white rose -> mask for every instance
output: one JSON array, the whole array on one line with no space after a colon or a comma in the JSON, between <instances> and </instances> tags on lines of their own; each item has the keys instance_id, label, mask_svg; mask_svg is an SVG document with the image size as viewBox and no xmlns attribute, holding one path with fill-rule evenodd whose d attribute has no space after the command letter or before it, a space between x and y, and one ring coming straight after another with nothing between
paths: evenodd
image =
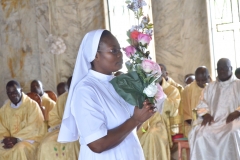
<instances>
[{"instance_id":1,"label":"white rose","mask_svg":"<svg viewBox=\"0 0 240 160\"><path fill-rule=\"evenodd\" d=\"M156 85L157 84L151 84L147 86L143 91L143 93L144 93L149 97L154 97L156 94L158 90L158 89Z\"/></svg>"}]
</instances>

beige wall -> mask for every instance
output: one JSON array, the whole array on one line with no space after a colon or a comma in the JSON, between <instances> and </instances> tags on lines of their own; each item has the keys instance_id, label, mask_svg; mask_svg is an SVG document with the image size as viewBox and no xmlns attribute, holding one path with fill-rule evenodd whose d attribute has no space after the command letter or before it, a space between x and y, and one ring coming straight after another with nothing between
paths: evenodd
<instances>
[{"instance_id":1,"label":"beige wall","mask_svg":"<svg viewBox=\"0 0 240 160\"><path fill-rule=\"evenodd\" d=\"M99 28L104 28L104 20L103 1L99 0L0 0L1 4L0 9L0 99L0 106L6 98L5 86L8 81L14 79L20 81L24 92L29 92L30 82L34 79L38 79L43 82L45 89L54 91L58 82L64 81L72 74L79 45L85 33L91 30ZM152 0L153 15L155 34L156 57L157 63L164 63L167 67L171 77L181 83L184 75L193 72L197 66L204 65L210 68L210 61L208 41L207 22L207 17L205 1L195 0ZM67 46L67 50L64 54L57 56L48 53L48 48L45 40L50 33L57 35L63 38Z\"/></svg>"},{"instance_id":2,"label":"beige wall","mask_svg":"<svg viewBox=\"0 0 240 160\"><path fill-rule=\"evenodd\" d=\"M0 49L0 106L2 105L4 100L7 98L5 88L7 82L12 79L16 79L21 83L24 92L29 92L30 82L34 79L38 79L42 81L45 89L50 90L55 90L57 83L61 81L65 81L72 74L79 45L85 33L91 30L99 28L104 28L104 14L102 0L22 0L0 0ZM45 40L50 33L57 35L63 38L67 46L67 50L64 54L57 56L48 53L48 48Z\"/></svg>"},{"instance_id":3,"label":"beige wall","mask_svg":"<svg viewBox=\"0 0 240 160\"><path fill-rule=\"evenodd\" d=\"M203 0L152 0L154 27L155 44L156 60L158 63L162 63L166 65L168 71L170 76L179 83L183 84L183 79L186 74L190 73L194 73L195 69L199 66L204 65L210 70L210 56L208 34L207 15L207 11L206 2Z\"/></svg>"}]
</instances>

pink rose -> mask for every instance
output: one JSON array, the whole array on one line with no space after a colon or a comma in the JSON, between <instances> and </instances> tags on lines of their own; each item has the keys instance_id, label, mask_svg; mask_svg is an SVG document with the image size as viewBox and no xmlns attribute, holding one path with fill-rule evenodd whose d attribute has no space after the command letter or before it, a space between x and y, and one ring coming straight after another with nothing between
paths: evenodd
<instances>
[{"instance_id":1,"label":"pink rose","mask_svg":"<svg viewBox=\"0 0 240 160\"><path fill-rule=\"evenodd\" d=\"M164 94L162 87L157 83L156 86L157 84L157 89L158 89L157 93L155 95L155 99L158 100L163 98Z\"/></svg>"},{"instance_id":2,"label":"pink rose","mask_svg":"<svg viewBox=\"0 0 240 160\"><path fill-rule=\"evenodd\" d=\"M132 46L128 46L128 47L122 49L124 50L127 57L129 58L135 54L136 53L136 49Z\"/></svg>"},{"instance_id":3,"label":"pink rose","mask_svg":"<svg viewBox=\"0 0 240 160\"><path fill-rule=\"evenodd\" d=\"M138 43L141 43L144 47L144 45L148 45L152 39L150 35L141 33L139 33L138 38Z\"/></svg>"},{"instance_id":4,"label":"pink rose","mask_svg":"<svg viewBox=\"0 0 240 160\"><path fill-rule=\"evenodd\" d=\"M156 63L154 70L154 72L153 73L158 75L161 76L162 74L160 66Z\"/></svg>"},{"instance_id":5,"label":"pink rose","mask_svg":"<svg viewBox=\"0 0 240 160\"><path fill-rule=\"evenodd\" d=\"M161 75L161 70L159 66L156 62L153 61L148 59L144 59L142 62L142 68L146 73L159 74Z\"/></svg>"}]
</instances>

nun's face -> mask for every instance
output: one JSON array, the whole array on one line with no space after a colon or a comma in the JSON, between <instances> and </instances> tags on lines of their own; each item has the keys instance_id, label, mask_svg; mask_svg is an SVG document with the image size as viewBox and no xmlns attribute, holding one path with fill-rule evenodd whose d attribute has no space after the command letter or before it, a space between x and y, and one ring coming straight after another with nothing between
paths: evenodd
<instances>
[{"instance_id":1,"label":"nun's face","mask_svg":"<svg viewBox=\"0 0 240 160\"><path fill-rule=\"evenodd\" d=\"M112 35L107 35L101 40L98 51L95 58L94 69L95 70L101 73L109 75L113 73L111 72L115 72L122 68L122 66L123 62L121 49L119 44L116 38Z\"/></svg>"}]
</instances>

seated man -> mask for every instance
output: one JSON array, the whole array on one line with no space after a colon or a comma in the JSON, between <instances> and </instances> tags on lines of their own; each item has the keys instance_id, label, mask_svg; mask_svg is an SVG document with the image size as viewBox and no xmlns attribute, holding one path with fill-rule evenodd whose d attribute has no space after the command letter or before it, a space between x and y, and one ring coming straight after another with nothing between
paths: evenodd
<instances>
[{"instance_id":1,"label":"seated man","mask_svg":"<svg viewBox=\"0 0 240 160\"><path fill-rule=\"evenodd\" d=\"M185 136L188 136L188 134L191 128L191 124L193 117L192 113L193 109L195 109L198 104L199 103L201 94L203 90L207 83L209 83L209 74L208 69L204 66L200 67L198 67L195 72L195 75L196 79L191 84L187 85L182 93L181 102L181 107L183 110L183 116L185 123Z\"/></svg>"},{"instance_id":2,"label":"seated man","mask_svg":"<svg viewBox=\"0 0 240 160\"><path fill-rule=\"evenodd\" d=\"M179 84L175 82L172 78L168 76L168 72L166 66L163 64L159 64L160 68L161 66L162 75L163 77L166 81L167 82L171 85L172 85L177 88L178 88L178 89L181 93L183 89L182 85Z\"/></svg>"},{"instance_id":3,"label":"seated man","mask_svg":"<svg viewBox=\"0 0 240 160\"><path fill-rule=\"evenodd\" d=\"M185 86L192 83L195 79L195 75L193 74L187 74L186 76L185 74L184 83L185 81Z\"/></svg>"},{"instance_id":4,"label":"seated man","mask_svg":"<svg viewBox=\"0 0 240 160\"><path fill-rule=\"evenodd\" d=\"M239 80L240 78L240 68L237 68L235 71L235 75Z\"/></svg>"},{"instance_id":5,"label":"seated man","mask_svg":"<svg viewBox=\"0 0 240 160\"><path fill-rule=\"evenodd\" d=\"M2 144L0 147L0 160L33 160L35 155L35 150L45 132L44 119L41 111L37 103L31 99L26 95L22 91L20 85L17 81L9 81L6 86L6 91L9 99L7 103L3 105L0 111L0 139L2 140Z\"/></svg>"},{"instance_id":6,"label":"seated man","mask_svg":"<svg viewBox=\"0 0 240 160\"><path fill-rule=\"evenodd\" d=\"M57 86L57 92L58 96L59 96L68 91L67 83L65 82L60 82Z\"/></svg>"},{"instance_id":7,"label":"seated man","mask_svg":"<svg viewBox=\"0 0 240 160\"><path fill-rule=\"evenodd\" d=\"M42 81L37 80L33 80L31 83L31 92L37 93L42 99L42 106L45 107L45 120L48 121L49 119L49 112L52 110L56 103L43 91L43 86L41 82Z\"/></svg>"},{"instance_id":8,"label":"seated man","mask_svg":"<svg viewBox=\"0 0 240 160\"><path fill-rule=\"evenodd\" d=\"M197 107L198 111L198 124L190 131L189 136L189 142L191 150L191 160L209 160L213 159L220 160L236 160L240 159L240 152L239 148L240 144L240 120L238 119L240 116L240 81L233 76L231 63L229 59L223 58L218 61L217 65L217 69L218 77L216 81L209 84L204 90L202 98L200 102Z\"/></svg>"},{"instance_id":9,"label":"seated man","mask_svg":"<svg viewBox=\"0 0 240 160\"><path fill-rule=\"evenodd\" d=\"M39 147L38 152L38 160L50 160L54 159L63 160L77 160L80 148L80 145L78 141L67 143L61 143L57 142L60 126L62 119L64 111L66 100L67 100L68 92L66 92L59 97L56 103L56 107L55 107L50 111L49 116L49 123L48 123L50 127L48 130L48 132L43 139ZM72 77L70 77L67 83L70 88L71 81Z\"/></svg>"},{"instance_id":10,"label":"seated man","mask_svg":"<svg viewBox=\"0 0 240 160\"><path fill-rule=\"evenodd\" d=\"M165 99L163 103L163 110L161 116L158 112L154 114L151 118L142 124L138 130L138 136L144 152L145 159L148 160L169 160L171 159L170 148L172 146L172 142L170 126L169 118L171 117L175 117L178 113L178 109L180 101L180 94L177 88L173 86L166 82L166 81L162 76L160 79L160 84L162 87L165 94Z\"/></svg>"}]
</instances>

